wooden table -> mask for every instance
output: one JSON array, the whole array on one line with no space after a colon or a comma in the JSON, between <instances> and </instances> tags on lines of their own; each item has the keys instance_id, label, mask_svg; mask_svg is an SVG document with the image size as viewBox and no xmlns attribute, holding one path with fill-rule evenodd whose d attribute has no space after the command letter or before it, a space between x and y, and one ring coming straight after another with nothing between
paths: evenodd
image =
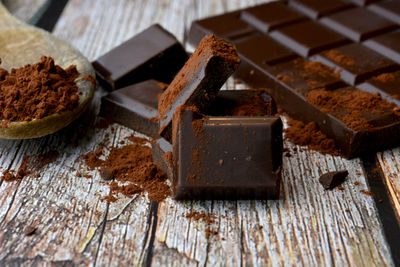
<instances>
[{"instance_id":1,"label":"wooden table","mask_svg":"<svg viewBox=\"0 0 400 267\"><path fill-rule=\"evenodd\" d=\"M57 151L61 154L56 161L44 166L36 166L31 175L20 181L8 183L0 182L0 265L61 265L65 266L84 265L122 266L133 265L253 266L333 266L392 266L400 263L399 227L395 219L400 213L400 149L395 148L364 159L346 160L340 157L326 156L285 142L285 147L291 151L292 157L284 157L280 200L262 201L175 201L169 198L161 203L152 202L145 196L130 198L121 196L117 202L108 204L100 199L108 193L108 186L99 176L98 171L89 171L80 155L96 150L106 135L110 135L106 150L134 132L116 123L107 129L95 129L93 125L95 118L88 113L82 119L58 133L40 139L19 141L0 140L0 168L17 170L24 157L34 158L49 151ZM159 23L174 34L186 45L187 34L192 20L263 2L256 0L145 0L69 0L53 31L54 35L71 42L91 61L154 23ZM321 173L346 168L350 174L342 190L324 191L317 179ZM11 11L27 22L45 0L5 0L5 4ZM193 210L216 216L216 221L209 226L205 222L188 219L184 216ZM36 234L25 236L23 231L30 225L37 227ZM207 238L205 228L211 228L219 233ZM230 88L239 87L230 79L226 86ZM364 194L359 190L373 191L375 197ZM93 178L76 177L78 171ZM98 107L98 101L94 101L94 112ZM34 173L41 173L37 179ZM97 100L101 93L97 91Z\"/></svg>"}]
</instances>

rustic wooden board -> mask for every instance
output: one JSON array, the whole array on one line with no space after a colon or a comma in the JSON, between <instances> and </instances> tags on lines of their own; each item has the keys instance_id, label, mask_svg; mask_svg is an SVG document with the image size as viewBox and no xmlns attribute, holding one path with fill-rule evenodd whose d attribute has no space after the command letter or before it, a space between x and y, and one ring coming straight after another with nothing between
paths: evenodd
<instances>
[{"instance_id":1,"label":"rustic wooden board","mask_svg":"<svg viewBox=\"0 0 400 267\"><path fill-rule=\"evenodd\" d=\"M107 204L100 199L108 193L108 188L96 171L89 171L79 156L97 148L104 141L107 150L134 132L116 124L105 130L93 128L94 114L99 104L95 101L92 111L69 127L51 136L34 140L20 141L0 141L0 168L5 169L17 169L26 154L32 159L49 150L57 150L61 155L56 161L40 168L36 166L41 176L35 179L32 175L17 183L0 183L0 265L11 264L34 264L97 265L114 266L143 264L158 266L162 264L177 265L232 265L367 266L394 266L372 197L360 193L361 189L369 190L359 159L349 161L338 157L327 156L285 143L293 157L284 157L283 179L280 199L275 201L176 201L169 199L161 203L154 203L142 196L131 199L122 197L115 203ZM69 41L91 60L95 58L157 21L184 42L191 20L264 1L225 0L179 1L155 0L140 1L70 0L54 31L56 36ZM326 170L349 169L350 176L343 186L344 190L324 191L317 181L318 176ZM185 215L192 211L202 212L215 216L215 221L209 225L202 221L189 220ZM32 224L37 225L37 234L28 237L23 234L25 227ZM382 155L380 161L393 168L399 166L395 158L390 162ZM206 228L219 232L207 237ZM88 174L94 178L77 177L77 173ZM231 88L236 86L231 79L226 85ZM393 173L400 173L397 169L391 169ZM96 100L103 93L98 91Z\"/></svg>"}]
</instances>

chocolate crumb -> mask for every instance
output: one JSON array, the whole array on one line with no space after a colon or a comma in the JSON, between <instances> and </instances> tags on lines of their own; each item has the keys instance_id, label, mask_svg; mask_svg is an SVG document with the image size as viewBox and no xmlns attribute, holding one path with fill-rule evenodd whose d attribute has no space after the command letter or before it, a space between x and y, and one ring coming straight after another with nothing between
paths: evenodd
<instances>
[{"instance_id":1,"label":"chocolate crumb","mask_svg":"<svg viewBox=\"0 0 400 267\"><path fill-rule=\"evenodd\" d=\"M331 189L332 189L339 186L340 184L344 182L346 177L348 176L348 171L346 170L342 170L344 171L334 171L325 173L320 176L319 181L326 190ZM343 187L337 189L342 190L343 190Z\"/></svg>"},{"instance_id":2,"label":"chocolate crumb","mask_svg":"<svg viewBox=\"0 0 400 267\"><path fill-rule=\"evenodd\" d=\"M26 236L30 236L34 234L35 234L35 233L37 230L37 228L33 226L27 226L24 231L24 235Z\"/></svg>"}]
</instances>

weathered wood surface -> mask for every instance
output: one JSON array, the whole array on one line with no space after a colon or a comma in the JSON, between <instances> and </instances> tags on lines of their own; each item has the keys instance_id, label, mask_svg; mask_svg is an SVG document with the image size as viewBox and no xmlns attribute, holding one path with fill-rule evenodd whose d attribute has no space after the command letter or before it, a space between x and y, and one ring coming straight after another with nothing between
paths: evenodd
<instances>
[{"instance_id":1,"label":"weathered wood surface","mask_svg":"<svg viewBox=\"0 0 400 267\"><path fill-rule=\"evenodd\" d=\"M156 204L141 196L132 199L122 197L115 203L108 204L100 199L108 193L108 188L96 171L88 171L80 156L97 148L102 141L107 140L106 150L117 145L118 141L131 134L131 130L116 124L106 130L92 129L94 116L89 113L69 127L49 137L24 141L0 141L0 165L2 169L17 169L25 155L32 159L45 152L56 149L61 156L54 162L42 167L32 167L42 175L34 179L33 174L20 182L0 184L0 264L49 265L53 264L118 266L131 265L215 265L334 266L392 266L393 264L372 197L360 193L361 189L369 190L359 159L345 160L339 157L327 156L285 143L293 157L284 157L284 167L280 201L191 201L177 202L171 199ZM191 20L257 3L262 1L226 0L178 1L156 0L139 1L119 0L112 1L88 0L70 0L54 31L56 36L69 41L91 60L95 58L157 21L184 42ZM335 170L347 168L350 174L343 186L344 190L324 191L317 181L319 175L328 170ZM197 211L215 215L216 221L209 225L201 221L192 221L184 216L191 211ZM388 161L391 152L386 152L379 160L394 174L399 173L397 160ZM29 225L36 225L38 229L36 235L24 236L23 230ZM206 236L206 228L218 231L217 235ZM93 178L89 179L75 176L78 171L83 175L90 174ZM228 87L235 87L234 81L228 81ZM79 146L74 146L72 141L76 141Z\"/></svg>"},{"instance_id":2,"label":"weathered wood surface","mask_svg":"<svg viewBox=\"0 0 400 267\"><path fill-rule=\"evenodd\" d=\"M48 0L2 0L3 3L12 14L16 17L24 21L30 21L32 18L40 9L45 3Z\"/></svg>"}]
</instances>

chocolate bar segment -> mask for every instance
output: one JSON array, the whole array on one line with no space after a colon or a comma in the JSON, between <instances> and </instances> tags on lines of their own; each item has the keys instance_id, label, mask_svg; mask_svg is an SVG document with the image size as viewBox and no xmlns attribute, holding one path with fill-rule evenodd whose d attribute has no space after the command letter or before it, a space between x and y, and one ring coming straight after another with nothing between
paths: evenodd
<instances>
[{"instance_id":1,"label":"chocolate bar segment","mask_svg":"<svg viewBox=\"0 0 400 267\"><path fill-rule=\"evenodd\" d=\"M168 32L159 25L155 24L97 59L93 64L98 78L103 87L110 90L114 90L136 83L150 79L155 79L166 83L170 83L176 74L184 64L188 57L184 49L174 36Z\"/></svg>"},{"instance_id":2,"label":"chocolate bar segment","mask_svg":"<svg viewBox=\"0 0 400 267\"><path fill-rule=\"evenodd\" d=\"M158 104L160 135L169 140L173 114L178 107L182 105L196 105L201 111L205 111L216 96L221 87L226 80L238 67L240 60L233 45L212 35L203 39L196 50L172 82L161 96Z\"/></svg>"},{"instance_id":3,"label":"chocolate bar segment","mask_svg":"<svg viewBox=\"0 0 400 267\"><path fill-rule=\"evenodd\" d=\"M151 143L152 149L152 159L154 163L158 165L161 170L167 174L169 178L171 178L173 174L173 164L172 147L171 143L170 143L163 138L160 138Z\"/></svg>"},{"instance_id":4,"label":"chocolate bar segment","mask_svg":"<svg viewBox=\"0 0 400 267\"><path fill-rule=\"evenodd\" d=\"M282 148L282 124L279 117L199 117L192 110L177 110L174 116L174 134L173 143L174 165L173 194L176 199L265 199L278 198L281 176Z\"/></svg>"},{"instance_id":5,"label":"chocolate bar segment","mask_svg":"<svg viewBox=\"0 0 400 267\"><path fill-rule=\"evenodd\" d=\"M394 61L398 63L400 63L400 31L396 31L394 32L393 32L377 36L366 41L362 43L364 45L389 58Z\"/></svg>"},{"instance_id":6,"label":"chocolate bar segment","mask_svg":"<svg viewBox=\"0 0 400 267\"><path fill-rule=\"evenodd\" d=\"M349 9L323 18L319 21L325 25L356 42L359 42L377 35L394 30L398 27L392 22L384 18L365 8L360 7L358 8Z\"/></svg>"},{"instance_id":7,"label":"chocolate bar segment","mask_svg":"<svg viewBox=\"0 0 400 267\"><path fill-rule=\"evenodd\" d=\"M197 23L192 23L190 31L192 44L198 44L202 38L210 34L214 34L218 37L228 40L234 40L239 39L252 34L256 32L256 30L246 23L240 19L240 12L231 12L225 14L202 20L198 20Z\"/></svg>"},{"instance_id":8,"label":"chocolate bar segment","mask_svg":"<svg viewBox=\"0 0 400 267\"><path fill-rule=\"evenodd\" d=\"M154 138L159 138L158 131L158 123L157 119L158 113L158 98L164 91L167 85L154 80L149 80L116 90L103 97L101 103L100 116L112 120L137 131L145 134Z\"/></svg>"},{"instance_id":9,"label":"chocolate bar segment","mask_svg":"<svg viewBox=\"0 0 400 267\"><path fill-rule=\"evenodd\" d=\"M288 47L292 50L304 57L314 54L318 52L345 44L349 42L344 36L340 35L321 25L313 21L307 21L301 22L277 29L270 34L271 37L280 43Z\"/></svg>"},{"instance_id":10,"label":"chocolate bar segment","mask_svg":"<svg viewBox=\"0 0 400 267\"><path fill-rule=\"evenodd\" d=\"M255 6L255 7L245 9L241 14L241 19L246 22L250 25L262 32L268 32L278 27L282 26L287 25L300 20L305 19L302 15L285 6L282 2L271 2L264 4Z\"/></svg>"},{"instance_id":11,"label":"chocolate bar segment","mask_svg":"<svg viewBox=\"0 0 400 267\"><path fill-rule=\"evenodd\" d=\"M368 8L369 9L374 12L381 15L381 16L386 18L398 24L400 24L400 2L398 1L384 1L369 5Z\"/></svg>"},{"instance_id":12,"label":"chocolate bar segment","mask_svg":"<svg viewBox=\"0 0 400 267\"><path fill-rule=\"evenodd\" d=\"M350 84L354 85L368 78L376 75L382 73L396 70L400 67L394 62L362 45L353 43L345 46L340 47L330 50L322 52L311 59L319 61L328 66L334 67L340 74L341 79Z\"/></svg>"},{"instance_id":13,"label":"chocolate bar segment","mask_svg":"<svg viewBox=\"0 0 400 267\"><path fill-rule=\"evenodd\" d=\"M338 0L323 0L325 1L317 0L289 0L289 6L296 10L313 19L317 19L323 16L330 14L349 8L353 7L352 3L348 3Z\"/></svg>"}]
</instances>

